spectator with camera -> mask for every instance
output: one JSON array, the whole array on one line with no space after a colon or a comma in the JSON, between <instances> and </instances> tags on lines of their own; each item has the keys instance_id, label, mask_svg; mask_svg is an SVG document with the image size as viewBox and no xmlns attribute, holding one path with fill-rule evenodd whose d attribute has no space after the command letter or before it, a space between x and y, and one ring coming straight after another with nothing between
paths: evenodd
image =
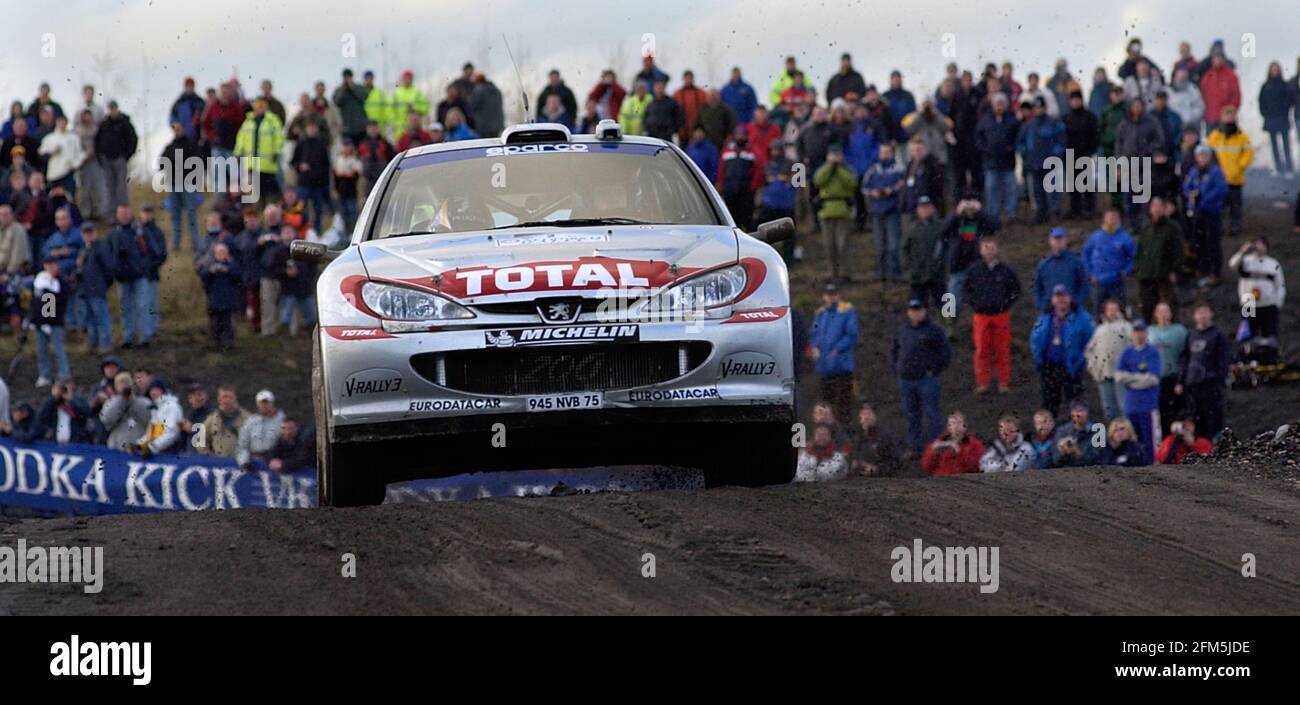
<instances>
[{"instance_id":1,"label":"spectator with camera","mask_svg":"<svg viewBox=\"0 0 1300 705\"><path fill-rule=\"evenodd\" d=\"M1017 417L1006 415L999 420L997 437L984 453L980 461L980 471L986 473L1008 472L1034 469L1036 454L1033 446L1025 441Z\"/></svg>"},{"instance_id":2,"label":"spectator with camera","mask_svg":"<svg viewBox=\"0 0 1300 705\"><path fill-rule=\"evenodd\" d=\"M103 404L99 413L99 418L106 434L106 446L112 449L125 451L134 445L148 429L151 416L151 404L149 399L135 393L133 382L129 372L119 372L113 379L113 394Z\"/></svg>"},{"instance_id":3,"label":"spectator with camera","mask_svg":"<svg viewBox=\"0 0 1300 705\"><path fill-rule=\"evenodd\" d=\"M968 432L965 413L956 411L948 416L946 431L927 446L922 457L921 464L923 471L929 476L944 476L980 472L980 463L986 448L981 440Z\"/></svg>"},{"instance_id":4,"label":"spectator with camera","mask_svg":"<svg viewBox=\"0 0 1300 705\"><path fill-rule=\"evenodd\" d=\"M51 385L50 395L41 406L35 417L31 440L49 440L64 444L69 443L85 444L90 443L93 429L92 421L93 417L89 408L84 401L76 397L73 381L68 376Z\"/></svg>"},{"instance_id":5,"label":"spectator with camera","mask_svg":"<svg viewBox=\"0 0 1300 705\"><path fill-rule=\"evenodd\" d=\"M1089 407L1084 400L1076 400L1070 404L1069 418L1057 427L1055 434L1055 445L1052 457L1052 467L1069 467L1095 465L1101 442L1093 443L1095 433Z\"/></svg>"},{"instance_id":6,"label":"spectator with camera","mask_svg":"<svg viewBox=\"0 0 1300 705\"><path fill-rule=\"evenodd\" d=\"M1251 359L1263 364L1274 364L1278 361L1280 349L1279 328L1279 316L1286 297L1285 277L1281 264L1276 258L1269 256L1269 241L1265 236L1259 236L1244 244L1229 260L1228 265L1239 274L1238 293L1243 317L1250 330Z\"/></svg>"},{"instance_id":7,"label":"spectator with camera","mask_svg":"<svg viewBox=\"0 0 1300 705\"><path fill-rule=\"evenodd\" d=\"M1213 451L1213 444L1207 439L1197 434L1197 429L1194 414L1185 414L1182 418L1173 422L1170 428L1170 434L1165 437L1156 453L1155 459L1158 464L1182 464L1188 455L1193 454L1205 455Z\"/></svg>"}]
</instances>

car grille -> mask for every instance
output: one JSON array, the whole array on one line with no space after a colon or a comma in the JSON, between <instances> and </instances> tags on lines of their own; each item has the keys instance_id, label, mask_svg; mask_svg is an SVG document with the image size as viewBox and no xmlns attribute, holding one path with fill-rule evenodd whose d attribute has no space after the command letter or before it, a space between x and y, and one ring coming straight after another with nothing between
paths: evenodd
<instances>
[{"instance_id":1,"label":"car grille","mask_svg":"<svg viewBox=\"0 0 1300 705\"><path fill-rule=\"evenodd\" d=\"M410 359L413 369L425 379L450 389L471 393L509 396L615 390L661 383L678 377L698 367L707 359L712 347L709 342L657 342L604 345L549 346L532 349L519 348L472 350L417 354Z\"/></svg>"}]
</instances>

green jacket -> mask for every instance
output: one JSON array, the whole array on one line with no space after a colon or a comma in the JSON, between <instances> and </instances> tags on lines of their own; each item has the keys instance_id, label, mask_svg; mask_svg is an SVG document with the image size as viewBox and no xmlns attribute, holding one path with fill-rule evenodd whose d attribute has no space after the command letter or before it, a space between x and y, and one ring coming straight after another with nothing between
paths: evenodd
<instances>
[{"instance_id":1,"label":"green jacket","mask_svg":"<svg viewBox=\"0 0 1300 705\"><path fill-rule=\"evenodd\" d=\"M949 243L944 234L944 220L936 216L927 221L915 219L904 236L901 246L901 258L911 284L942 283L946 281Z\"/></svg>"},{"instance_id":2,"label":"green jacket","mask_svg":"<svg viewBox=\"0 0 1300 705\"><path fill-rule=\"evenodd\" d=\"M1181 226L1176 220L1169 218L1162 218L1155 223L1150 224L1140 231L1137 238L1137 250L1134 267L1135 277L1138 281L1148 280L1167 281L1170 274L1180 270L1183 259L1183 234Z\"/></svg>"},{"instance_id":3,"label":"green jacket","mask_svg":"<svg viewBox=\"0 0 1300 705\"><path fill-rule=\"evenodd\" d=\"M257 171L266 174L278 173L283 141L284 126L278 118L268 110L263 116L259 127L254 112L248 112L237 134L234 150L235 157L247 159L258 158Z\"/></svg>"},{"instance_id":4,"label":"green jacket","mask_svg":"<svg viewBox=\"0 0 1300 705\"><path fill-rule=\"evenodd\" d=\"M1115 144L1117 127L1125 120L1127 114L1126 103L1121 103L1108 106L1099 120L1100 137L1099 142L1102 156L1113 156L1115 152Z\"/></svg>"},{"instance_id":5,"label":"green jacket","mask_svg":"<svg viewBox=\"0 0 1300 705\"><path fill-rule=\"evenodd\" d=\"M391 116L393 112L391 96L376 85L370 89L365 101L365 110L367 119L376 121L383 130L387 130L391 122Z\"/></svg>"},{"instance_id":6,"label":"green jacket","mask_svg":"<svg viewBox=\"0 0 1300 705\"><path fill-rule=\"evenodd\" d=\"M813 181L818 190L818 198L820 205L817 218L824 220L849 219L853 217L854 200L858 182L855 172L845 163L828 161L815 172Z\"/></svg>"},{"instance_id":7,"label":"green jacket","mask_svg":"<svg viewBox=\"0 0 1300 705\"><path fill-rule=\"evenodd\" d=\"M643 135L643 120L646 109L653 99L653 95L647 93L639 98L633 93L626 95L621 105L618 117L618 121L624 133L628 135Z\"/></svg>"},{"instance_id":8,"label":"green jacket","mask_svg":"<svg viewBox=\"0 0 1300 705\"><path fill-rule=\"evenodd\" d=\"M364 132L366 123L368 119L366 108L367 101L370 91L365 85L353 83L350 90L341 85L334 91L332 99L340 114L343 132L347 134L355 134Z\"/></svg>"},{"instance_id":9,"label":"green jacket","mask_svg":"<svg viewBox=\"0 0 1300 705\"><path fill-rule=\"evenodd\" d=\"M771 88L769 96L769 107L774 108L781 105L783 93L794 85L794 77L783 68L778 75Z\"/></svg>"},{"instance_id":10,"label":"green jacket","mask_svg":"<svg viewBox=\"0 0 1300 705\"><path fill-rule=\"evenodd\" d=\"M429 103L427 97L414 86L406 87L399 85L389 94L390 110L388 117L388 124L391 134L395 137L399 135L406 129L408 113L413 110L423 116L427 116L429 112Z\"/></svg>"}]
</instances>

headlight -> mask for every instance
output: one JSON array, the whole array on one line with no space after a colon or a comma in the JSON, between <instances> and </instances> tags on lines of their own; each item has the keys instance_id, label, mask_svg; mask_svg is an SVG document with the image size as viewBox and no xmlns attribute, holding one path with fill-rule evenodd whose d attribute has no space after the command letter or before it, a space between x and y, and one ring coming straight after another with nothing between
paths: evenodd
<instances>
[{"instance_id":1,"label":"headlight","mask_svg":"<svg viewBox=\"0 0 1300 705\"><path fill-rule=\"evenodd\" d=\"M473 317L472 313L464 307L438 295L410 288L374 282L366 282L361 288L362 301L372 311L384 318L399 321L425 321L467 319Z\"/></svg>"},{"instance_id":2,"label":"headlight","mask_svg":"<svg viewBox=\"0 0 1300 705\"><path fill-rule=\"evenodd\" d=\"M657 296L658 310L675 311L695 311L727 305L731 303L744 291L747 281L747 274L743 266L736 265L695 277L671 287Z\"/></svg>"}]
</instances>

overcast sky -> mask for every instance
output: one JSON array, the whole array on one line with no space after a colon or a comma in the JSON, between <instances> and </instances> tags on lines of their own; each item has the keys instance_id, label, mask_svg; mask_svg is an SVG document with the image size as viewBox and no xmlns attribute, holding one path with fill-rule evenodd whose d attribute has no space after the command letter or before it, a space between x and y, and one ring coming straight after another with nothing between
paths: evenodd
<instances>
[{"instance_id":1,"label":"overcast sky","mask_svg":"<svg viewBox=\"0 0 1300 705\"><path fill-rule=\"evenodd\" d=\"M502 37L510 41L530 96L540 88L549 67L560 67L574 91L584 94L605 66L613 66L623 82L635 71L643 44L652 41L661 66L678 82L682 69L693 68L700 83L723 81L730 66L739 65L763 97L785 54L795 54L820 91L843 51L850 51L867 80L884 84L891 69L900 68L913 92L932 91L945 63L943 36L951 33L959 65L977 71L987 61L1011 60L1021 81L1031 69L1048 75L1056 58L1064 56L1088 89L1093 69L1101 64L1114 74L1129 36L1142 37L1148 54L1167 72L1181 39L1190 41L1197 56L1204 56L1212 39L1223 38L1241 73L1245 103L1244 128L1258 132L1257 94L1269 61L1280 60L1289 78L1296 70L1300 5L1292 0L1251 0L1239 2L1079 0L1060 2L987 0L954 2L910 1L677 0L582 2L567 0L131 0L65 0L55 3L5 1L6 51L0 58L0 99L30 101L42 79L52 83L55 98L66 105L76 102L81 83L94 82L105 98L116 97L143 133L154 135L165 129L166 112L186 75L194 75L201 90L237 73L249 92L265 77L274 79L277 95L289 105L318 78L333 88L343 67L373 68L382 81L393 82L402 69L414 69L419 85L437 93L467 59L475 61L510 97L519 92ZM1253 35L1255 58L1242 56L1243 35ZM162 149L161 139L152 139L152 151ZM355 57L343 56L354 45Z\"/></svg>"}]
</instances>

